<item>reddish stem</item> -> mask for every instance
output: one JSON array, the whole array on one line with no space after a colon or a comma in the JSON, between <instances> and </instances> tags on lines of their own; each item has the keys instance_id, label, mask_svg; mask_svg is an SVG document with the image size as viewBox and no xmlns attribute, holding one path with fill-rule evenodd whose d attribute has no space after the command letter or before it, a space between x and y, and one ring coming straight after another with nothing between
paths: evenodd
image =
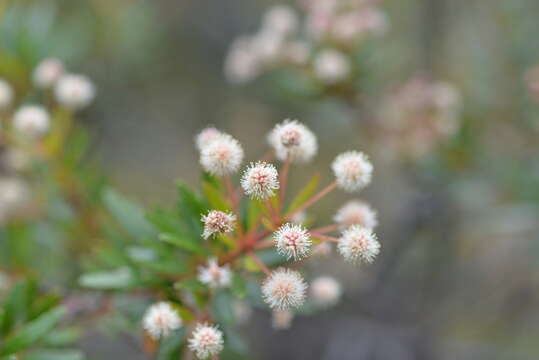
<instances>
[{"instance_id":1,"label":"reddish stem","mask_svg":"<svg viewBox=\"0 0 539 360\"><path fill-rule=\"evenodd\" d=\"M319 192L297 209L292 212L285 217L285 220L289 220L294 217L294 215L303 211L313 205L327 195L332 191L336 189L338 183L334 182L333 182Z\"/></svg>"},{"instance_id":2,"label":"reddish stem","mask_svg":"<svg viewBox=\"0 0 539 360\"><path fill-rule=\"evenodd\" d=\"M320 234L324 234L338 230L340 225L338 224L333 224L329 225L317 228L311 230L311 232Z\"/></svg>"},{"instance_id":3,"label":"reddish stem","mask_svg":"<svg viewBox=\"0 0 539 360\"><path fill-rule=\"evenodd\" d=\"M338 242L339 240L339 239L335 237L329 236L314 232L310 231L312 232L309 232L312 237L320 239L324 241Z\"/></svg>"},{"instance_id":4,"label":"reddish stem","mask_svg":"<svg viewBox=\"0 0 539 360\"><path fill-rule=\"evenodd\" d=\"M270 276L271 274L270 270L267 267L261 260L258 256L251 251L250 250L247 254L256 263L267 276Z\"/></svg>"}]
</instances>

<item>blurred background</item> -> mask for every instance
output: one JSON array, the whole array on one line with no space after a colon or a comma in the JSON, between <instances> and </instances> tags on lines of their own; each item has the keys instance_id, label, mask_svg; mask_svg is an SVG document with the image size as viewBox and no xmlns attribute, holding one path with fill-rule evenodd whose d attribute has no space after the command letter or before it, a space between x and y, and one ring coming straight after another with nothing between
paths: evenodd
<instances>
[{"instance_id":1,"label":"blurred background","mask_svg":"<svg viewBox=\"0 0 539 360\"><path fill-rule=\"evenodd\" d=\"M1 17L0 32L1 63L17 62L17 72L1 74L22 90L29 80L25 76L43 57L59 57L70 67L88 75L97 86L96 102L79 117L92 134L90 161L101 165L116 187L147 204L168 203L175 190L173 184L178 177L196 186L200 173L193 137L203 128L211 124L232 134L245 146L247 161L258 159L267 149L265 136L275 123L294 117L306 123L319 137L319 154L313 163L292 169L292 186L297 188L314 172L321 173L322 183L331 181L330 161L339 153L353 148L368 152L375 166L374 183L360 195L379 211L378 234L383 251L374 265L357 269L330 259L311 265L312 272L332 274L343 281L344 299L337 307L313 316L298 316L289 330L272 330L269 314L259 309L241 330L247 338L252 359L423 359L458 360L504 359L523 360L539 358L539 153L539 108L526 75L539 61L539 3L535 0L436 0L380 1L379 6L386 11L390 26L382 38L368 45L369 59L362 87L362 106L354 106L334 96L304 97L291 90L277 76L265 75L245 85L230 85L222 72L231 43L240 35L256 32L265 9L279 2L258 0L198 1L86 0L0 1ZM461 95L460 128L449 140L420 159L402 161L386 154L386 144L373 135L369 122L384 95L418 74L453 83ZM90 359L143 359L137 339L88 328L81 345ZM311 214L323 225L350 195L341 192L320 203Z\"/></svg>"}]
</instances>

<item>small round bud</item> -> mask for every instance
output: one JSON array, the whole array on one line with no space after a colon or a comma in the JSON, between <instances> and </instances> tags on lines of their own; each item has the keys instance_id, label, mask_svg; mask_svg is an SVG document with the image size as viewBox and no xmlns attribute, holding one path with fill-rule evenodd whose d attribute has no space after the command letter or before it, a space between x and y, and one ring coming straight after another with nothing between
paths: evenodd
<instances>
[{"instance_id":1,"label":"small round bud","mask_svg":"<svg viewBox=\"0 0 539 360\"><path fill-rule=\"evenodd\" d=\"M198 273L198 280L212 288L222 288L230 286L231 280L231 273L230 269L228 265L224 265L223 267L219 267L215 258L213 258L208 261L207 267L200 266Z\"/></svg>"},{"instance_id":2,"label":"small round bud","mask_svg":"<svg viewBox=\"0 0 539 360\"><path fill-rule=\"evenodd\" d=\"M243 160L244 154L243 148L237 140L227 134L221 134L202 149L200 158L200 162L204 170L213 175L222 176L229 175L237 172Z\"/></svg>"},{"instance_id":3,"label":"small round bud","mask_svg":"<svg viewBox=\"0 0 539 360\"><path fill-rule=\"evenodd\" d=\"M273 196L275 190L279 189L278 173L274 165L263 162L258 162L256 163L251 163L244 173L241 180L241 185L246 195L255 198L263 200L267 199Z\"/></svg>"},{"instance_id":4,"label":"small round bud","mask_svg":"<svg viewBox=\"0 0 539 360\"><path fill-rule=\"evenodd\" d=\"M208 324L197 324L197 325L189 341L189 349L194 352L197 358L201 359L205 359L211 356L216 356L222 351L224 346L223 334L216 326L212 326Z\"/></svg>"},{"instance_id":5,"label":"small round bud","mask_svg":"<svg viewBox=\"0 0 539 360\"><path fill-rule=\"evenodd\" d=\"M215 210L210 210L207 215L203 215L201 219L204 224L204 228L202 236L206 239L215 234L218 234L232 232L234 229L234 224L236 220L236 216L230 213L226 213L221 211Z\"/></svg>"},{"instance_id":6,"label":"small round bud","mask_svg":"<svg viewBox=\"0 0 539 360\"><path fill-rule=\"evenodd\" d=\"M225 76L230 83L237 84L245 83L254 79L261 72L261 63L260 58L256 51L254 51L251 38L241 37L234 41L226 57L224 67Z\"/></svg>"},{"instance_id":7,"label":"small round bud","mask_svg":"<svg viewBox=\"0 0 539 360\"><path fill-rule=\"evenodd\" d=\"M295 120L287 120L282 123L275 126L268 136L268 143L274 148L277 158L282 161L289 160L294 163L304 163L308 162L316 155L318 148L316 136L303 124Z\"/></svg>"},{"instance_id":8,"label":"small round bud","mask_svg":"<svg viewBox=\"0 0 539 360\"><path fill-rule=\"evenodd\" d=\"M354 225L343 232L338 244L338 249L340 253L347 261L354 262L361 261L367 263L371 263L380 251L380 244L377 240L376 235L369 229Z\"/></svg>"},{"instance_id":9,"label":"small round bud","mask_svg":"<svg viewBox=\"0 0 539 360\"><path fill-rule=\"evenodd\" d=\"M15 112L13 119L13 126L15 130L23 136L28 137L37 137L44 134L49 128L49 121L50 123L49 115L43 107L35 105L25 105Z\"/></svg>"},{"instance_id":10,"label":"small round bud","mask_svg":"<svg viewBox=\"0 0 539 360\"><path fill-rule=\"evenodd\" d=\"M311 245L311 241L309 233L302 226L289 223L281 226L274 234L274 240L279 253L285 256L289 259L292 258L296 260L300 259L308 255Z\"/></svg>"},{"instance_id":11,"label":"small round bud","mask_svg":"<svg viewBox=\"0 0 539 360\"><path fill-rule=\"evenodd\" d=\"M204 129L197 135L195 139L196 145L199 151L200 151L210 144L213 140L217 139L221 134L222 136L222 132L217 129L213 127L209 127Z\"/></svg>"},{"instance_id":12,"label":"small round bud","mask_svg":"<svg viewBox=\"0 0 539 360\"><path fill-rule=\"evenodd\" d=\"M286 310L292 307L299 307L304 303L307 286L302 277L298 272L287 269L280 268L272 272L270 276L265 280L262 286L262 292L265 302L273 309Z\"/></svg>"},{"instance_id":13,"label":"small round bud","mask_svg":"<svg viewBox=\"0 0 539 360\"><path fill-rule=\"evenodd\" d=\"M338 186L344 190L351 192L360 190L370 183L372 176L373 166L369 161L367 156L363 153L355 151L350 151L339 155L333 162L332 167Z\"/></svg>"},{"instance_id":14,"label":"small round bud","mask_svg":"<svg viewBox=\"0 0 539 360\"><path fill-rule=\"evenodd\" d=\"M362 201L352 200L347 203L339 209L334 217L334 221L341 225L341 228L346 228L353 225L357 225L373 230L378 224L376 211L371 208L370 205Z\"/></svg>"},{"instance_id":15,"label":"small round bud","mask_svg":"<svg viewBox=\"0 0 539 360\"><path fill-rule=\"evenodd\" d=\"M10 86L8 82L2 79L0 79L0 110L8 108L11 104L14 96L12 87Z\"/></svg>"},{"instance_id":16,"label":"small round bud","mask_svg":"<svg viewBox=\"0 0 539 360\"><path fill-rule=\"evenodd\" d=\"M295 31L298 25L297 15L291 7L284 5L277 5L272 7L265 13L263 21L263 28L284 35L289 34Z\"/></svg>"},{"instance_id":17,"label":"small round bud","mask_svg":"<svg viewBox=\"0 0 539 360\"><path fill-rule=\"evenodd\" d=\"M310 290L311 295L317 304L323 306L330 306L335 304L339 301L342 291L341 286L339 282L333 278L328 276L322 276L317 278L311 283Z\"/></svg>"},{"instance_id":18,"label":"small round bud","mask_svg":"<svg viewBox=\"0 0 539 360\"><path fill-rule=\"evenodd\" d=\"M91 81L86 76L82 75L66 74L59 79L55 89L55 95L56 99L61 105L74 110L79 110L89 105L93 100L95 96L95 87Z\"/></svg>"},{"instance_id":19,"label":"small round bud","mask_svg":"<svg viewBox=\"0 0 539 360\"><path fill-rule=\"evenodd\" d=\"M144 315L142 323L145 330L152 338L156 340L160 338L168 336L172 331L178 329L182 324L181 318L168 302L160 302L151 306Z\"/></svg>"},{"instance_id":20,"label":"small round bud","mask_svg":"<svg viewBox=\"0 0 539 360\"><path fill-rule=\"evenodd\" d=\"M318 53L315 58L313 64L313 69L316 77L322 82L329 85L332 85L345 80L351 71L351 66L347 57L339 51L330 49L326 49Z\"/></svg>"},{"instance_id":21,"label":"small round bud","mask_svg":"<svg viewBox=\"0 0 539 360\"><path fill-rule=\"evenodd\" d=\"M45 89L50 88L55 85L58 80L63 75L64 71L64 66L62 62L58 59L53 58L49 58L41 61L34 70L33 75L33 81L35 85L39 88Z\"/></svg>"},{"instance_id":22,"label":"small round bud","mask_svg":"<svg viewBox=\"0 0 539 360\"><path fill-rule=\"evenodd\" d=\"M291 311L287 310L276 310L272 311L272 327L277 330L282 330L289 329L292 323L293 317L294 319L294 315Z\"/></svg>"}]
</instances>

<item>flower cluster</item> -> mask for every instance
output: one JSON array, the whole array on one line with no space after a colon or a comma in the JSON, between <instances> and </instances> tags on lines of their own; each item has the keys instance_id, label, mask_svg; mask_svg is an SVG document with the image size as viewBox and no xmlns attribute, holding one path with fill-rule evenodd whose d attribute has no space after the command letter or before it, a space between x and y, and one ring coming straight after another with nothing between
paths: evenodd
<instances>
[{"instance_id":1,"label":"flower cluster","mask_svg":"<svg viewBox=\"0 0 539 360\"><path fill-rule=\"evenodd\" d=\"M322 84L331 86L347 80L353 69L351 55L368 38L381 35L388 29L388 21L384 13L371 1L325 0L306 0L299 3L301 10L305 15L300 18L300 14L293 8L285 5L277 5L272 7L264 14L261 27L254 35L239 37L232 45L225 63L225 74L231 83L242 83L250 81L262 73L280 67L290 67L312 74Z\"/></svg>"}]
</instances>

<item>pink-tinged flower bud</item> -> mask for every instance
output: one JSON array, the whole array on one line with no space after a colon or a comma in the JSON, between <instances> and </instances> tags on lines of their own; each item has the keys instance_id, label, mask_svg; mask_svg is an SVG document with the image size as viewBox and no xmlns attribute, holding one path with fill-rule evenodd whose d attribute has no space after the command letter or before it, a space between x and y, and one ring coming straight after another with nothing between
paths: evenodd
<instances>
[{"instance_id":1,"label":"pink-tinged flower bud","mask_svg":"<svg viewBox=\"0 0 539 360\"><path fill-rule=\"evenodd\" d=\"M207 215L203 215L201 219L204 224L204 228L202 236L205 239L215 234L219 234L231 232L234 230L234 224L236 220L236 216L235 215L216 210L211 210Z\"/></svg>"},{"instance_id":2,"label":"pink-tinged flower bud","mask_svg":"<svg viewBox=\"0 0 539 360\"><path fill-rule=\"evenodd\" d=\"M244 154L243 148L238 141L229 135L225 134L222 134L212 141L201 150L200 162L204 170L213 175L222 176L229 175L237 172L243 160Z\"/></svg>"},{"instance_id":3,"label":"pink-tinged flower bud","mask_svg":"<svg viewBox=\"0 0 539 360\"><path fill-rule=\"evenodd\" d=\"M372 178L373 167L368 158L364 153L355 151L350 151L339 155L333 162L332 167L338 186L344 190L350 192L357 191L363 188L369 184Z\"/></svg>"},{"instance_id":4,"label":"pink-tinged flower bud","mask_svg":"<svg viewBox=\"0 0 539 360\"><path fill-rule=\"evenodd\" d=\"M32 138L40 136L47 132L49 128L49 124L50 120L48 112L43 107L35 105L25 105L15 112L13 119L13 126L16 131L23 136Z\"/></svg>"},{"instance_id":5,"label":"pink-tinged flower bud","mask_svg":"<svg viewBox=\"0 0 539 360\"><path fill-rule=\"evenodd\" d=\"M334 217L334 221L338 223L343 229L353 225L358 225L373 230L378 224L376 211L372 209L370 205L364 202L356 200L353 200L348 202L339 209Z\"/></svg>"},{"instance_id":6,"label":"pink-tinged flower bud","mask_svg":"<svg viewBox=\"0 0 539 360\"><path fill-rule=\"evenodd\" d=\"M267 10L264 16L263 23L263 28L284 35L289 34L293 32L297 29L298 24L298 20L297 16L295 12L291 7L284 5L276 5Z\"/></svg>"},{"instance_id":7,"label":"pink-tinged flower bud","mask_svg":"<svg viewBox=\"0 0 539 360\"><path fill-rule=\"evenodd\" d=\"M204 129L196 136L195 141L197 147L199 151L201 151L213 141L223 134L222 132L217 129L213 127L209 127Z\"/></svg>"},{"instance_id":8,"label":"pink-tinged flower bud","mask_svg":"<svg viewBox=\"0 0 539 360\"><path fill-rule=\"evenodd\" d=\"M189 341L189 349L194 352L197 358L201 359L205 359L211 356L217 356L222 351L224 346L223 333L215 325L203 324L197 324L197 325Z\"/></svg>"},{"instance_id":9,"label":"pink-tinged flower bud","mask_svg":"<svg viewBox=\"0 0 539 360\"><path fill-rule=\"evenodd\" d=\"M345 80L351 71L351 66L348 58L342 53L336 50L330 49L326 49L319 52L316 56L313 63L313 68L315 76L322 82L328 85L332 85Z\"/></svg>"},{"instance_id":10,"label":"pink-tinged flower bud","mask_svg":"<svg viewBox=\"0 0 539 360\"><path fill-rule=\"evenodd\" d=\"M230 286L231 282L231 273L230 269L228 265L224 265L223 267L219 267L215 258L213 258L208 261L208 265L206 267L200 266L198 270L198 280L212 288L222 288Z\"/></svg>"},{"instance_id":11,"label":"pink-tinged flower bud","mask_svg":"<svg viewBox=\"0 0 539 360\"><path fill-rule=\"evenodd\" d=\"M59 79L57 85L56 83L55 92L56 100L64 107L75 110L79 110L89 105L94 99L96 92L94 84L85 76L83 75L66 74Z\"/></svg>"},{"instance_id":12,"label":"pink-tinged flower bud","mask_svg":"<svg viewBox=\"0 0 539 360\"><path fill-rule=\"evenodd\" d=\"M275 190L279 189L278 173L274 165L263 162L258 162L256 163L251 163L244 173L241 180L241 185L246 195L255 198L263 200L270 198L274 195Z\"/></svg>"},{"instance_id":13,"label":"pink-tinged flower bud","mask_svg":"<svg viewBox=\"0 0 539 360\"><path fill-rule=\"evenodd\" d=\"M305 163L310 161L316 155L318 148L316 135L304 125L296 120L287 120L275 126L268 136L268 142L274 149L277 158L281 161L289 160L294 163Z\"/></svg>"},{"instance_id":14,"label":"pink-tinged flower bud","mask_svg":"<svg viewBox=\"0 0 539 360\"><path fill-rule=\"evenodd\" d=\"M296 260L300 259L308 255L311 245L311 241L309 233L302 226L289 223L281 226L274 234L274 240L279 253L285 256L289 259L292 258Z\"/></svg>"},{"instance_id":15,"label":"pink-tinged flower bud","mask_svg":"<svg viewBox=\"0 0 539 360\"><path fill-rule=\"evenodd\" d=\"M264 282L262 286L262 292L265 302L273 309L282 310L286 310L292 307L299 307L304 303L307 286L302 277L298 272L287 269L280 268L272 272Z\"/></svg>"},{"instance_id":16,"label":"pink-tinged flower bud","mask_svg":"<svg viewBox=\"0 0 539 360\"><path fill-rule=\"evenodd\" d=\"M8 108L12 104L13 98L14 96L12 87L10 86L8 82L2 79L0 79L0 110Z\"/></svg>"},{"instance_id":17,"label":"pink-tinged flower bud","mask_svg":"<svg viewBox=\"0 0 539 360\"><path fill-rule=\"evenodd\" d=\"M172 331L177 329L182 325L182 321L178 314L168 302L160 302L151 306L144 315L142 323L145 330L152 338L156 340L160 338L168 336Z\"/></svg>"},{"instance_id":18,"label":"pink-tinged flower bud","mask_svg":"<svg viewBox=\"0 0 539 360\"><path fill-rule=\"evenodd\" d=\"M310 293L316 303L321 306L330 306L336 304L339 300L343 291L339 282L333 278L328 276L322 276L315 279L311 284L310 289Z\"/></svg>"},{"instance_id":19,"label":"pink-tinged flower bud","mask_svg":"<svg viewBox=\"0 0 539 360\"><path fill-rule=\"evenodd\" d=\"M354 225L343 232L339 240L338 247L339 252L347 261L356 263L359 262L371 263L378 254L379 254L381 245L377 240L376 235L369 229Z\"/></svg>"},{"instance_id":20,"label":"pink-tinged flower bud","mask_svg":"<svg viewBox=\"0 0 539 360\"><path fill-rule=\"evenodd\" d=\"M33 75L33 81L35 85L39 88L44 89L52 88L64 73L64 66L62 62L58 59L53 58L49 58L41 61L34 70Z\"/></svg>"}]
</instances>

